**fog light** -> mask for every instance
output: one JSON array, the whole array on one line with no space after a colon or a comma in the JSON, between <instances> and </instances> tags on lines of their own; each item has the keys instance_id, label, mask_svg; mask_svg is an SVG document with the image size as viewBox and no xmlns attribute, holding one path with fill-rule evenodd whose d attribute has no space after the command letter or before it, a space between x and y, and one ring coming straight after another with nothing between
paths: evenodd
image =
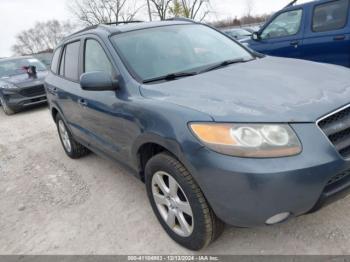
<instances>
[{"instance_id":1,"label":"fog light","mask_svg":"<svg viewBox=\"0 0 350 262\"><path fill-rule=\"evenodd\" d=\"M290 213L288 212L283 212L285 213L280 213L276 215L273 216L267 220L266 221L265 223L269 225L271 225L279 223L287 219L290 215Z\"/></svg>"}]
</instances>

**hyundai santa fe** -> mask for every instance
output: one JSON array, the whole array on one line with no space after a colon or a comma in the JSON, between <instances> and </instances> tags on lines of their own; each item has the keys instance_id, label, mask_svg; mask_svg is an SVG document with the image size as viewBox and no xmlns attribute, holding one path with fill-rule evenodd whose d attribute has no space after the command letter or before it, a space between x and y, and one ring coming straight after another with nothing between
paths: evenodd
<instances>
[{"instance_id":1,"label":"hyundai santa fe","mask_svg":"<svg viewBox=\"0 0 350 262\"><path fill-rule=\"evenodd\" d=\"M241 227L251 227L277 224L299 215L309 213L345 195L350 185L350 70L337 66L284 58L264 57L251 51L222 33L206 25L184 20L175 19L170 21L92 26L67 37L57 48L54 54L51 70L45 81L51 113L57 125L58 133L66 154L75 159L84 156L91 151L125 165L145 184L150 203L159 222L172 239L187 248L197 250L203 248L218 237L226 224Z\"/></svg>"}]
</instances>

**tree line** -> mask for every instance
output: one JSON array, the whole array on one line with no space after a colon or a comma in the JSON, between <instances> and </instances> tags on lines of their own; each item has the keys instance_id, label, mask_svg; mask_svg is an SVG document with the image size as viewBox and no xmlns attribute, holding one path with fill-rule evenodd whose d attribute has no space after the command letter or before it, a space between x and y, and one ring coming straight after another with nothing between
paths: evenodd
<instances>
[{"instance_id":1,"label":"tree line","mask_svg":"<svg viewBox=\"0 0 350 262\"><path fill-rule=\"evenodd\" d=\"M148 16L150 20L163 20L173 17L183 17L192 19L198 21L203 21L212 10L209 0L73 0L66 5L68 9L77 22L73 24L69 21L63 22L55 20L44 22L37 22L34 27L19 33L16 37L16 42L12 47L12 51L17 55L29 55L44 51L52 51L55 46L66 36L70 34L80 26L87 26L104 23L121 22L135 20L139 14L143 17ZM243 20L237 18L220 21L216 25L220 26L229 25L240 25ZM247 13L244 19L250 19L254 18L251 14L253 7L254 0L247 0Z\"/></svg>"},{"instance_id":2,"label":"tree line","mask_svg":"<svg viewBox=\"0 0 350 262\"><path fill-rule=\"evenodd\" d=\"M72 2L68 7L71 13L81 22L86 25L92 25L102 23L107 23L123 21L129 21L135 19L137 14L144 10L147 12L150 20L164 20L170 17L184 17L196 20L201 21L210 13L210 0L73 0Z\"/></svg>"},{"instance_id":3,"label":"tree line","mask_svg":"<svg viewBox=\"0 0 350 262\"><path fill-rule=\"evenodd\" d=\"M237 27L245 25L254 24L258 24L266 22L271 16L270 14L265 14L263 15L254 15L256 16L249 15L251 16L246 15L240 18L237 17L233 18L229 18L216 21L212 23L211 24L215 27L221 28L230 27Z\"/></svg>"}]
</instances>

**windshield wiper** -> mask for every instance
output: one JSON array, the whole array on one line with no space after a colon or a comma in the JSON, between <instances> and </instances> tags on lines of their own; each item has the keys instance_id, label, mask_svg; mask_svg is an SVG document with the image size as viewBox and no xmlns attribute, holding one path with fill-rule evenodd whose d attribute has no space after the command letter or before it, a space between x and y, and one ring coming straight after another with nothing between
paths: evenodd
<instances>
[{"instance_id":1,"label":"windshield wiper","mask_svg":"<svg viewBox=\"0 0 350 262\"><path fill-rule=\"evenodd\" d=\"M222 62L215 64L201 71L200 73L203 73L218 69L222 67L224 67L232 64L241 63L249 62L250 61L254 59L249 59L239 58L241 59L236 59L226 60Z\"/></svg>"},{"instance_id":2,"label":"windshield wiper","mask_svg":"<svg viewBox=\"0 0 350 262\"><path fill-rule=\"evenodd\" d=\"M197 75L197 72L181 72L177 73L173 73L166 75L149 79L144 80L143 83L149 83L164 80L169 81L174 80L178 78L192 76Z\"/></svg>"}]
</instances>

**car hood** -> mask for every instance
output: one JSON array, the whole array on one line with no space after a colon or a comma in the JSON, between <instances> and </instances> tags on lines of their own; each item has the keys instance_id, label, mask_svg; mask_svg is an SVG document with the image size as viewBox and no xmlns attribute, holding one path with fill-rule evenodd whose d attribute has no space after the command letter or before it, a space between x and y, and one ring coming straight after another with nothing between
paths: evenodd
<instances>
[{"instance_id":1,"label":"car hood","mask_svg":"<svg viewBox=\"0 0 350 262\"><path fill-rule=\"evenodd\" d=\"M216 121L225 122L229 121L240 122L313 122L322 116L338 108L350 103L350 70L344 67L292 59L267 57L246 63L236 64L217 70L202 74L173 81L141 86L141 94L146 97L172 103L208 114Z\"/></svg>"},{"instance_id":2,"label":"car hood","mask_svg":"<svg viewBox=\"0 0 350 262\"><path fill-rule=\"evenodd\" d=\"M16 75L9 77L0 78L0 82L2 81L11 83L19 87L23 87L41 84L43 84L43 82L47 74L47 71L41 71L37 72L37 78L29 77L28 74L22 74Z\"/></svg>"}]
</instances>

